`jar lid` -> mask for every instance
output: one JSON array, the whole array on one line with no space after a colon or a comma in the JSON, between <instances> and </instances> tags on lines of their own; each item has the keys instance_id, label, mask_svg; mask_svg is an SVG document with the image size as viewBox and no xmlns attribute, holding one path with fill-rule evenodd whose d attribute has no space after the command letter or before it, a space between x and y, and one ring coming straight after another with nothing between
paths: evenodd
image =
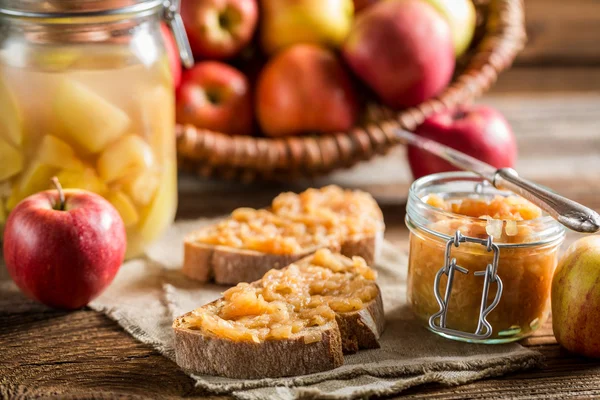
<instances>
[{"instance_id":1,"label":"jar lid","mask_svg":"<svg viewBox=\"0 0 600 400\"><path fill-rule=\"evenodd\" d=\"M430 175L417 179L410 187L406 210L406 223L409 228L415 227L442 241L447 241L453 239L455 227L472 226L484 236L475 235L480 239L488 235L488 226L493 231L504 230L505 220L464 215L436 207L426 202L424 198L432 194L440 195L445 199L461 198L480 199L488 201L497 196L505 197L519 196L512 192L498 189L490 185L486 185L484 179L472 172L459 171L457 172L446 172ZM496 243L500 248L512 248L535 247L557 242L565 236L565 228L551 216L544 213L539 217L534 219L514 221L511 225L515 229L523 230L530 233L525 240L516 242L502 240L503 234L495 235ZM470 235L463 230L462 234Z\"/></svg>"},{"instance_id":2,"label":"jar lid","mask_svg":"<svg viewBox=\"0 0 600 400\"><path fill-rule=\"evenodd\" d=\"M44 19L59 23L63 19L105 17L110 16L137 16L158 13L162 13L163 18L173 33L183 65L187 68L192 67L194 62L191 49L180 14L180 0L42 0L4 0L0 5L0 16L31 19Z\"/></svg>"}]
</instances>

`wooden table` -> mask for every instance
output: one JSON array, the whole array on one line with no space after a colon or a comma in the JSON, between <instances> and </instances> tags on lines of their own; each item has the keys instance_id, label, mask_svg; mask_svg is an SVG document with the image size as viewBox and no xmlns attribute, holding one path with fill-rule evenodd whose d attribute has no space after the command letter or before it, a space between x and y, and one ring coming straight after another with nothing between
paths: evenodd
<instances>
[{"instance_id":1,"label":"wooden table","mask_svg":"<svg viewBox=\"0 0 600 400\"><path fill-rule=\"evenodd\" d=\"M537 180L600 211L600 69L596 68L600 59L600 48L596 45L600 35L600 21L591 17L600 15L600 3L595 1L527 0L530 43L512 70L504 74L493 91L481 101L502 109L517 133L521 153L518 168L523 175ZM137 342L106 317L89 309L70 313L56 311L30 312L0 312L0 398L33 397L81 398L149 397L172 398L182 396L202 397L202 393L195 393L192 381L173 364L148 346ZM451 388L432 386L414 388L403 394L409 398L457 399L462 398L564 398L568 396L600 396L600 362L569 354L557 345L552 334L551 325L547 324L534 336L522 342L546 355L546 365L540 369ZM372 191L381 202L387 225L387 238L405 250L407 246L407 231L404 225L404 203L409 177L401 148L386 158L328 178L342 184L366 188ZM247 187L216 183L200 184L184 178L180 183L179 218L220 215L242 205L259 207L268 203L272 196L284 189L300 189L305 183L290 187L263 185ZM307 184L321 184L327 181L321 180ZM576 235L569 235L568 241L575 239Z\"/></svg>"},{"instance_id":2,"label":"wooden table","mask_svg":"<svg viewBox=\"0 0 600 400\"><path fill-rule=\"evenodd\" d=\"M48 396L63 398L90 397L112 398L120 396L167 398L188 395L203 396L194 392L192 381L173 364L148 346L137 342L106 317L89 309L70 313L51 311L28 313L0 312L0 398ZM597 135L595 110L600 110L600 96L575 93L550 96L531 93L527 95L489 95L486 100L506 111L519 135L522 170L578 201L600 210L600 187L596 168L588 168L580 161L596 157L600 160L600 135ZM562 398L567 394L600 395L600 363L568 354L557 345L552 334L551 325L547 325L534 336L524 341L524 345L534 347L547 357L547 365L542 369L450 388L433 386L410 389L405 396L438 398L491 397L530 398L536 396L554 396ZM180 198L179 218L221 215L243 205L258 207L265 205L278 192L291 187L264 185L248 187L215 183L200 185L192 179L184 178L180 184ZM403 223L407 182L402 181L406 167L400 154L393 154L391 158L378 161L382 183L372 182L366 186L381 199L387 226L387 238L405 250L407 246L407 231ZM359 180L372 174L370 165L353 172ZM563 159L559 169L552 165L552 160ZM560 113L552 105L563 102ZM557 180L547 175L549 171L556 174ZM337 176L337 180L348 180L346 176ZM386 177L385 170L395 172ZM548 135L543 142L540 135ZM555 129L559 124L564 130ZM569 235L570 242L576 235Z\"/></svg>"}]
</instances>

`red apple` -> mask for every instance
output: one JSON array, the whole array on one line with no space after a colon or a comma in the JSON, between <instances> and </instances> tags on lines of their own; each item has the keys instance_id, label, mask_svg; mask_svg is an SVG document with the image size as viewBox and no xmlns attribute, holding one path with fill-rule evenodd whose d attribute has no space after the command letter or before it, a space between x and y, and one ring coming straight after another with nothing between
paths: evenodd
<instances>
[{"instance_id":1,"label":"red apple","mask_svg":"<svg viewBox=\"0 0 600 400\"><path fill-rule=\"evenodd\" d=\"M165 23L161 23L161 33L164 41L166 52L168 58L170 70L173 77L174 87L177 88L181 81L182 72L182 68L181 61L178 49L174 38L172 33Z\"/></svg>"},{"instance_id":2,"label":"red apple","mask_svg":"<svg viewBox=\"0 0 600 400\"><path fill-rule=\"evenodd\" d=\"M347 130L353 126L358 115L359 108L355 92L350 78L340 61L331 50L313 44L299 44L282 51L267 63L260 76L257 86L257 117L264 133L269 136L283 136L309 132L328 133Z\"/></svg>"},{"instance_id":3,"label":"red apple","mask_svg":"<svg viewBox=\"0 0 600 400\"><path fill-rule=\"evenodd\" d=\"M25 199L15 207L9 216L5 227L3 252L8 272L19 288L28 296L51 307L67 309L76 309L84 306L103 291L113 280L124 258L126 247L126 234L123 222L117 211L108 201L93 193L76 189L42 191Z\"/></svg>"},{"instance_id":4,"label":"red apple","mask_svg":"<svg viewBox=\"0 0 600 400\"><path fill-rule=\"evenodd\" d=\"M237 135L248 135L252 133L253 121L252 99L248 81L244 74L229 65L214 61L199 62L191 69L184 72L181 84L177 92L177 122L181 124L192 124L199 128L212 130Z\"/></svg>"},{"instance_id":5,"label":"red apple","mask_svg":"<svg viewBox=\"0 0 600 400\"><path fill-rule=\"evenodd\" d=\"M183 0L181 4L181 14L194 55L198 58L223 59L231 58L250 42L256 27L258 18L258 9L256 0Z\"/></svg>"},{"instance_id":6,"label":"red apple","mask_svg":"<svg viewBox=\"0 0 600 400\"><path fill-rule=\"evenodd\" d=\"M388 0L379 2L367 8L357 16L350 34L343 48L344 57L356 75L372 88L384 103L393 108L402 108L414 106L440 93L450 82L455 64L454 48L448 21L429 4L421 0Z\"/></svg>"},{"instance_id":7,"label":"red apple","mask_svg":"<svg viewBox=\"0 0 600 400\"><path fill-rule=\"evenodd\" d=\"M510 126L504 117L498 111L486 106L476 106L470 107L464 106L454 110L450 110L439 113L429 118L417 128L416 133L421 136L434 140L470 155L498 168L513 167L517 157L517 147L516 140ZM434 173L458 170L445 161L420 149L410 146L408 150L408 160L415 179Z\"/></svg>"}]
</instances>

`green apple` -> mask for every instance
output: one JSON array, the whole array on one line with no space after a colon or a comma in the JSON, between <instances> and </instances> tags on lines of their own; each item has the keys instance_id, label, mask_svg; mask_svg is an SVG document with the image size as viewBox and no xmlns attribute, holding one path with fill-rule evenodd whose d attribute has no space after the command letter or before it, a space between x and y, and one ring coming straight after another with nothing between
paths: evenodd
<instances>
[{"instance_id":1,"label":"green apple","mask_svg":"<svg viewBox=\"0 0 600 400\"><path fill-rule=\"evenodd\" d=\"M449 23L451 29L452 39L454 45L455 53L457 57L461 55L466 51L470 44L475 30L476 20L476 13L474 5L471 0L425 0L439 11Z\"/></svg>"},{"instance_id":2,"label":"green apple","mask_svg":"<svg viewBox=\"0 0 600 400\"><path fill-rule=\"evenodd\" d=\"M272 54L283 48L296 43L314 43L337 48L344 42L350 30L353 21L354 9L353 0L261 0L261 7L262 14L261 21L261 41L263 48L267 53Z\"/></svg>"}]
</instances>

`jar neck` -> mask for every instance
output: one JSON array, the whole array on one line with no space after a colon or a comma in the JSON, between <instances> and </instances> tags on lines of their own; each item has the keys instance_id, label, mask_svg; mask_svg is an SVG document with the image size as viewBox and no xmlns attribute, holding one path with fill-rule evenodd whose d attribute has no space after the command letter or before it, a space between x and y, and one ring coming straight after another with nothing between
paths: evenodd
<instances>
[{"instance_id":1,"label":"jar neck","mask_svg":"<svg viewBox=\"0 0 600 400\"><path fill-rule=\"evenodd\" d=\"M43 1L37 0L4 0L0 5L0 16L12 18L35 20L41 23L74 24L81 23L88 23L93 18L95 23L113 20L146 16L163 12L165 5L164 0L47 0Z\"/></svg>"},{"instance_id":2,"label":"jar neck","mask_svg":"<svg viewBox=\"0 0 600 400\"><path fill-rule=\"evenodd\" d=\"M460 199L471 198L486 200L490 200L497 196L507 197L515 193L500 190L482 184L483 179L474 174L467 172L448 172L427 176L417 180L410 187L407 205L406 220L409 229L421 229L436 237L446 241L452 238L457 229L465 236L469 236L469 232L477 232L473 237L482 238L488 234L488 224L496 222L500 224L502 236L492 238L500 247L511 246L525 247L542 245L560 241L564 238L565 230L563 226L546 214L536 219L510 222L521 236L517 243L514 237L510 237L505 234L503 228L508 222L499 220L494 221L484 218L475 218L443 210L427 203L424 198L433 194L446 198ZM527 232L526 236L520 233Z\"/></svg>"},{"instance_id":3,"label":"jar neck","mask_svg":"<svg viewBox=\"0 0 600 400\"><path fill-rule=\"evenodd\" d=\"M21 36L23 40L31 44L47 44L106 43L125 43L136 35L136 30L153 29L158 30L159 15L151 15L122 19L114 19L109 21L94 19L80 20L76 23L66 20L64 24L54 22L48 23L42 19L31 19L5 18L6 24L0 39L2 41L12 36L14 38Z\"/></svg>"},{"instance_id":4,"label":"jar neck","mask_svg":"<svg viewBox=\"0 0 600 400\"><path fill-rule=\"evenodd\" d=\"M0 5L0 42L4 41L7 34L1 31L5 25L14 25L26 21L38 29L44 27L46 31L51 31L49 25L56 25L63 30L72 25L83 25L89 32L89 27L112 23L118 25L125 25L142 18L151 17L156 20L164 20L172 31L183 65L187 68L192 68L194 61L191 48L179 12L181 0L37 0L5 0ZM99 41L108 41L103 36L102 32L98 31L93 35L75 35L84 41L89 42L88 38L97 37ZM40 35L50 44L53 40L57 41L55 35ZM122 31L128 28L123 26Z\"/></svg>"},{"instance_id":5,"label":"jar neck","mask_svg":"<svg viewBox=\"0 0 600 400\"><path fill-rule=\"evenodd\" d=\"M10 24L4 26L0 34L0 64L16 68L31 69L43 72L54 72L69 69L101 70L116 69L139 64L151 66L166 55L159 24L160 20L158 14L108 22L67 24L63 25L54 23L46 24L37 20L19 19L11 19Z\"/></svg>"},{"instance_id":6,"label":"jar neck","mask_svg":"<svg viewBox=\"0 0 600 400\"><path fill-rule=\"evenodd\" d=\"M77 43L122 42L135 35L131 31L151 22L158 23L164 9L161 0L148 0L137 3L133 0L88 0L78 1L70 0L62 1L5 0L0 7L0 25L4 27L0 40L4 41L6 37L22 35L24 40L32 44L60 44Z\"/></svg>"}]
</instances>

